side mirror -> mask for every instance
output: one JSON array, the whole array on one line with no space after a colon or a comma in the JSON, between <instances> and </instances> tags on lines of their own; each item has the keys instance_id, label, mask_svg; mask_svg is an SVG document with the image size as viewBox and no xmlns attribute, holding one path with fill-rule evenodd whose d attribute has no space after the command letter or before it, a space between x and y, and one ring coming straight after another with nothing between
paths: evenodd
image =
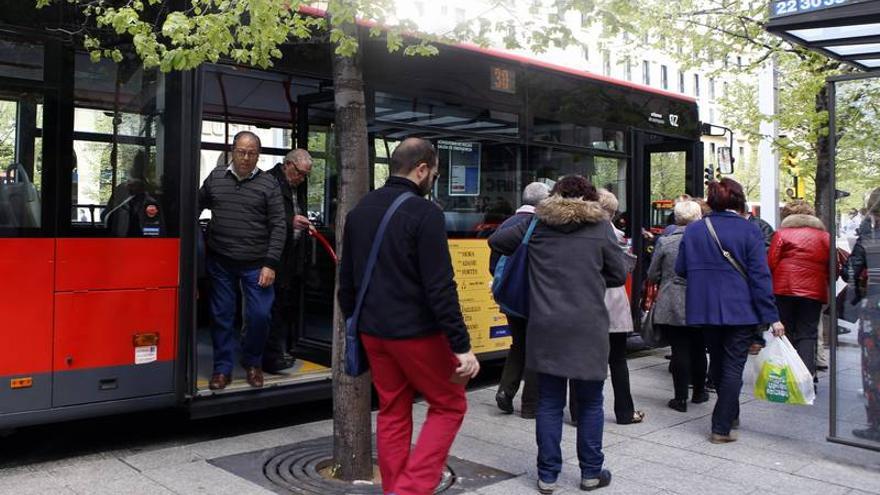
<instances>
[{"instance_id":1,"label":"side mirror","mask_svg":"<svg viewBox=\"0 0 880 495\"><path fill-rule=\"evenodd\" d=\"M719 170L721 174L728 175L734 173L734 168L732 155L730 147L719 147L717 151L717 161Z\"/></svg>"}]
</instances>

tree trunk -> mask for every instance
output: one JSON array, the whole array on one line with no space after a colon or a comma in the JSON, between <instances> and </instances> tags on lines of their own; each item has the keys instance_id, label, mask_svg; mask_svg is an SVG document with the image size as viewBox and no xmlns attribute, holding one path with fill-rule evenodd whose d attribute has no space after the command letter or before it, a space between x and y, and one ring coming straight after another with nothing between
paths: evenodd
<instances>
[{"instance_id":1,"label":"tree trunk","mask_svg":"<svg viewBox=\"0 0 880 495\"><path fill-rule=\"evenodd\" d=\"M338 154L338 190L336 214L336 236L337 252L340 257L347 255L342 250L342 240L346 215L369 190L368 138L360 52L352 57L334 55L333 70L335 101L335 132ZM345 326L338 302L334 301L332 371L334 406L334 440L333 451L337 477L347 481L372 479L371 417L370 412L371 380L369 372L355 379L344 373ZM344 28L352 35L357 36L355 25L348 25ZM339 275L337 270L337 288Z\"/></svg>"},{"instance_id":2,"label":"tree trunk","mask_svg":"<svg viewBox=\"0 0 880 495\"><path fill-rule=\"evenodd\" d=\"M817 215L829 229L834 215L834 196L831 190L831 143L829 134L830 126L826 123L817 133L816 151L817 161L815 181L816 188L815 195L815 207ZM829 97L827 85L823 85L816 97L815 106L817 113L827 113L829 109Z\"/></svg>"}]
</instances>

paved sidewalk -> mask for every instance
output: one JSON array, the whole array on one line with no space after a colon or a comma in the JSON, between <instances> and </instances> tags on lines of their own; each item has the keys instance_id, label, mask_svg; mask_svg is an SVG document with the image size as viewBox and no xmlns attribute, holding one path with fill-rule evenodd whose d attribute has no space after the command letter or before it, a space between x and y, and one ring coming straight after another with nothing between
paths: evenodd
<instances>
[{"instance_id":1,"label":"paved sidewalk","mask_svg":"<svg viewBox=\"0 0 880 495\"><path fill-rule=\"evenodd\" d=\"M612 423L610 389L606 389L605 449L608 468L615 474L612 486L597 492L604 495L617 494L813 494L830 495L880 493L880 453L826 443L828 400L827 386L822 385L816 407L790 407L759 402L744 393L739 443L714 446L707 441L711 404L692 405L686 415L666 408L671 392L671 378L666 369L668 364L660 351L630 360L632 388L637 407L648 413L644 424L621 426ZM331 421L320 422L185 445L148 449L116 451L0 470L0 493L21 495L40 494L198 494L239 495L272 493L208 463L210 459L294 443L331 435ZM481 495L535 494L535 467L534 422L499 413L494 404L494 387L470 391L470 411L451 454L510 473L516 477L478 490ZM573 427L565 425L563 450L567 460L560 482L562 493L579 493ZM416 405L416 420L422 421L427 407Z\"/></svg>"}]
</instances>

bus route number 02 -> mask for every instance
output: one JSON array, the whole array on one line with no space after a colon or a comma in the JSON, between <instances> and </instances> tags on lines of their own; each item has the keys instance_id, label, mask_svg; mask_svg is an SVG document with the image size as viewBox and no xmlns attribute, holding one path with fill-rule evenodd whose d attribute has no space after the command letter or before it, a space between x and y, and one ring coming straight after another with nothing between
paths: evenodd
<instances>
[{"instance_id":1,"label":"bus route number 02","mask_svg":"<svg viewBox=\"0 0 880 495\"><path fill-rule=\"evenodd\" d=\"M850 0L786 0L774 2L774 16L779 16L804 12L841 5L848 2Z\"/></svg>"}]
</instances>

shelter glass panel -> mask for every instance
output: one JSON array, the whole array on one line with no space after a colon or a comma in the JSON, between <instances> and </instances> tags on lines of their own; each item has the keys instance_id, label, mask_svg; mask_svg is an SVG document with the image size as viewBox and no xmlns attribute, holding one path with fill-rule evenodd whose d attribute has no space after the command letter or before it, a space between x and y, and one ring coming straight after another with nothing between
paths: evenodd
<instances>
[{"instance_id":1,"label":"shelter glass panel","mask_svg":"<svg viewBox=\"0 0 880 495\"><path fill-rule=\"evenodd\" d=\"M836 82L834 108L834 123L836 127L835 174L836 190L833 201L834 236L841 260L849 255L839 274L832 275L836 322L829 321L829 315L822 315L818 345L819 364L832 363L832 426L831 437L880 449L880 145L880 78ZM830 344L831 357L826 348Z\"/></svg>"}]
</instances>

